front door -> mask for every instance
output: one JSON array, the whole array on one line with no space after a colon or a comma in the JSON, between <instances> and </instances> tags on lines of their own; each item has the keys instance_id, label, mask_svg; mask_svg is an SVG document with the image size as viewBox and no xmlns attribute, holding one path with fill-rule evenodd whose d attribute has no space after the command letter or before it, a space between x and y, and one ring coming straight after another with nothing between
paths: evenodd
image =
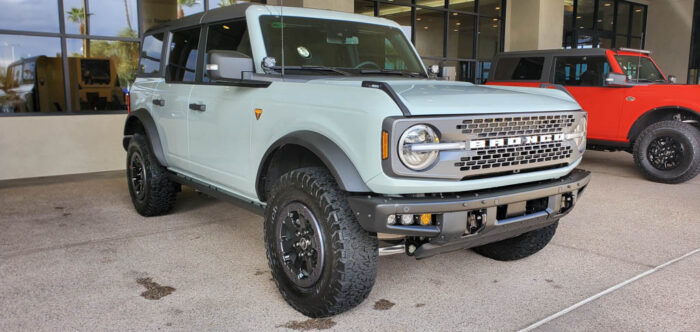
<instances>
[{"instance_id":1,"label":"front door","mask_svg":"<svg viewBox=\"0 0 700 332\"><path fill-rule=\"evenodd\" d=\"M613 141L621 139L617 136L621 112L622 102L626 88L606 87L605 79L611 68L606 56L563 56L554 58L555 66L553 83L563 85L587 113L589 118L587 138L592 139Z\"/></svg>"},{"instance_id":2,"label":"front door","mask_svg":"<svg viewBox=\"0 0 700 332\"><path fill-rule=\"evenodd\" d=\"M228 80L215 82L208 76L209 52L213 50L235 51L250 55L250 46L244 19L214 24L207 27L207 39L202 67L202 82L194 87L189 99L189 140L191 165L193 172L205 180L240 194L250 194L240 192L240 188L250 188L254 177L249 169L250 141L250 129L254 114L252 95L258 89L238 86L236 80Z\"/></svg>"}]
</instances>

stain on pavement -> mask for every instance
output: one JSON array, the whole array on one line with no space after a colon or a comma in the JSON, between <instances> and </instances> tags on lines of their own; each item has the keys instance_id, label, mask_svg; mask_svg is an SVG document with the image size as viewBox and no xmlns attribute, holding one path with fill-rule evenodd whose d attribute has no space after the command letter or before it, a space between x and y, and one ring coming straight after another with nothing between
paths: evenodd
<instances>
[{"instance_id":1,"label":"stain on pavement","mask_svg":"<svg viewBox=\"0 0 700 332\"><path fill-rule=\"evenodd\" d=\"M330 328L336 325L336 322L329 318L322 318L320 319L309 319L305 321L290 321L284 324L278 325L275 327L280 328L284 328L296 330L300 331L319 330L325 330Z\"/></svg>"},{"instance_id":2,"label":"stain on pavement","mask_svg":"<svg viewBox=\"0 0 700 332\"><path fill-rule=\"evenodd\" d=\"M169 286L162 286L154 281L149 277L146 278L140 278L136 279L137 283L144 286L147 290L141 293L141 296L147 299L152 300L158 300L165 296L169 295L177 289Z\"/></svg>"}]
</instances>

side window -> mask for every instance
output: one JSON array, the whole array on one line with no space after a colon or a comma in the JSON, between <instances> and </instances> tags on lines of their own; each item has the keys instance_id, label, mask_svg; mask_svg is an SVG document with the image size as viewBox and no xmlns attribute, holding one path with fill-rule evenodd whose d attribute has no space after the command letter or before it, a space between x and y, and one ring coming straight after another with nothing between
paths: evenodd
<instances>
[{"instance_id":1,"label":"side window","mask_svg":"<svg viewBox=\"0 0 700 332\"><path fill-rule=\"evenodd\" d=\"M541 79L544 66L545 58L543 57L514 57L510 58L501 58L497 65L495 76L495 81L537 81Z\"/></svg>"},{"instance_id":2,"label":"side window","mask_svg":"<svg viewBox=\"0 0 700 332\"><path fill-rule=\"evenodd\" d=\"M158 33L160 34L149 35L145 37L142 46L139 70L139 74L158 74L160 71L160 66L162 55L162 50L164 38L164 33Z\"/></svg>"},{"instance_id":3,"label":"side window","mask_svg":"<svg viewBox=\"0 0 700 332\"><path fill-rule=\"evenodd\" d=\"M602 56L592 56L588 57L585 56L581 57L560 57L556 58L555 74L554 81L555 84L561 84L567 86L580 86L599 87L605 85L605 78L610 70L610 66L606 58Z\"/></svg>"},{"instance_id":4,"label":"side window","mask_svg":"<svg viewBox=\"0 0 700 332\"><path fill-rule=\"evenodd\" d=\"M198 28L174 32L173 31L170 43L170 53L166 76L167 81L182 82L194 82L196 75L196 70L200 29Z\"/></svg>"},{"instance_id":5,"label":"side window","mask_svg":"<svg viewBox=\"0 0 700 332\"><path fill-rule=\"evenodd\" d=\"M237 51L246 55L252 58L252 53L249 36L248 35L246 22L243 20L237 20L209 26L206 49L205 62L209 64L209 51L214 50ZM207 72L205 69L203 81L205 82L211 81Z\"/></svg>"}]
</instances>

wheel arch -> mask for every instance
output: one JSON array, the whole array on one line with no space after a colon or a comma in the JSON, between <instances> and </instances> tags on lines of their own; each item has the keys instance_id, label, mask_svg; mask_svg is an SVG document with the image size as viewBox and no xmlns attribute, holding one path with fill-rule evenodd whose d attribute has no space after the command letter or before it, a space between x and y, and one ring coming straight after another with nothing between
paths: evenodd
<instances>
[{"instance_id":1,"label":"wheel arch","mask_svg":"<svg viewBox=\"0 0 700 332\"><path fill-rule=\"evenodd\" d=\"M340 147L328 138L318 133L310 131L299 131L285 135L270 146L263 156L258 168L255 187L258 198L263 202L267 200L271 184L268 180L276 176L280 176L288 171L301 167L312 166L322 166L328 169L342 190L350 192L371 192L352 162ZM294 160L287 159L292 155Z\"/></svg>"},{"instance_id":2,"label":"wheel arch","mask_svg":"<svg viewBox=\"0 0 700 332\"><path fill-rule=\"evenodd\" d=\"M154 120L150 114L146 109L138 109L128 115L125 122L123 142L123 146L125 150L127 149L132 136L137 133L141 134L145 134L152 150L158 161L162 166L167 167L167 164L158 132Z\"/></svg>"},{"instance_id":3,"label":"wheel arch","mask_svg":"<svg viewBox=\"0 0 700 332\"><path fill-rule=\"evenodd\" d=\"M679 106L665 106L652 109L643 114L635 120L628 133L627 137L632 145L642 131L650 125L657 122L676 119L676 115L681 115L679 120L688 121L694 121L693 125L700 128L700 113L691 109Z\"/></svg>"}]
</instances>

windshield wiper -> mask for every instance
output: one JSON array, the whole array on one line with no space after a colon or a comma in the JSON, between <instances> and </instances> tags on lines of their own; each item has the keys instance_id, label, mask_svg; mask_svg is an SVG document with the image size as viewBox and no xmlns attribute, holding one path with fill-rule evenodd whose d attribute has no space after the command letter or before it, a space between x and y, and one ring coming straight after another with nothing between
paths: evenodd
<instances>
[{"instance_id":1,"label":"windshield wiper","mask_svg":"<svg viewBox=\"0 0 700 332\"><path fill-rule=\"evenodd\" d=\"M364 69L359 72L362 74L381 74L398 75L412 77L421 77L425 75L417 72L410 72L397 70L383 69Z\"/></svg>"},{"instance_id":2,"label":"windshield wiper","mask_svg":"<svg viewBox=\"0 0 700 332\"><path fill-rule=\"evenodd\" d=\"M336 68L323 66L311 65L304 65L300 66L284 66L284 70L297 70L320 71L327 71L337 73L346 76L350 76L351 74L345 71ZM283 66L275 66L269 68L277 71L281 71Z\"/></svg>"}]
</instances>

